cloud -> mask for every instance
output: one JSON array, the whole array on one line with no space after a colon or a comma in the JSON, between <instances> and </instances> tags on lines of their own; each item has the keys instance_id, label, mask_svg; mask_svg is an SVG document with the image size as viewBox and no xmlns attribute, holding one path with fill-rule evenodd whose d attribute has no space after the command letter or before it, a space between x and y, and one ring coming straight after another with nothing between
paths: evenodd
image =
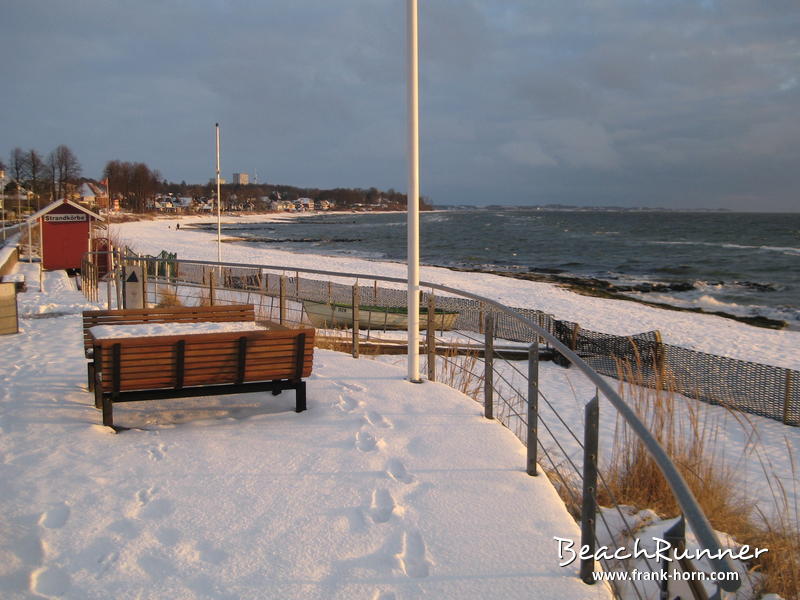
<instances>
[{"instance_id":1,"label":"cloud","mask_svg":"<svg viewBox=\"0 0 800 600\"><path fill-rule=\"evenodd\" d=\"M532 3L527 0L440 0L420 4L422 164L424 192L443 203L452 195L479 202L492 195L528 199L534 177L537 202L680 203L693 193L710 205L758 193L769 207L794 209L800 181L795 159L800 155L800 133L794 125L800 104L796 32L800 29L800 7L795 0L709 2L620 0ZM223 125L225 171L258 170L260 180L312 185L352 185L405 188L405 4L383 0L256 2L145 0L134 4L89 0L75 4L29 0L7 3L0 26L4 103L0 123L7 146L34 147L45 153L62 142L74 147L87 175L98 174L107 159L144 160L173 180L206 181L211 167L210 129L217 120ZM652 181L658 181L658 199L651 193Z\"/></svg>"}]
</instances>

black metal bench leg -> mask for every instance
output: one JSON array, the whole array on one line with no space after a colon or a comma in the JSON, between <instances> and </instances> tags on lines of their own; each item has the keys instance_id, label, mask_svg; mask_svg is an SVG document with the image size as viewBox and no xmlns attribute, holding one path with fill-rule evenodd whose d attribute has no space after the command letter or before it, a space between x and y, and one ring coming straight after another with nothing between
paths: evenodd
<instances>
[{"instance_id":1,"label":"black metal bench leg","mask_svg":"<svg viewBox=\"0 0 800 600\"><path fill-rule=\"evenodd\" d=\"M94 391L94 374L95 370L93 361L90 361L87 365L88 392Z\"/></svg>"},{"instance_id":2,"label":"black metal bench leg","mask_svg":"<svg viewBox=\"0 0 800 600\"><path fill-rule=\"evenodd\" d=\"M306 384L303 380L296 385L296 412L302 412L307 409L306 400Z\"/></svg>"},{"instance_id":3,"label":"black metal bench leg","mask_svg":"<svg viewBox=\"0 0 800 600\"><path fill-rule=\"evenodd\" d=\"M103 425L109 427L114 428L113 421L113 403L110 395L106 394L102 394L102 411Z\"/></svg>"},{"instance_id":4,"label":"black metal bench leg","mask_svg":"<svg viewBox=\"0 0 800 600\"><path fill-rule=\"evenodd\" d=\"M102 386L97 380L97 374L95 370L94 376L93 389L95 400L94 404L96 409L101 409L103 405L103 393Z\"/></svg>"}]
</instances>

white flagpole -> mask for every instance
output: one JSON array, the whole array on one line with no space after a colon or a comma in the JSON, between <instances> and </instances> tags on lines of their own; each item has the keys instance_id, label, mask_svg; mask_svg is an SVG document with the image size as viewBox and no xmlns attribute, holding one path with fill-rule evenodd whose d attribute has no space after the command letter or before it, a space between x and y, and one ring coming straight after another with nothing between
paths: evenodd
<instances>
[{"instance_id":1,"label":"white flagpole","mask_svg":"<svg viewBox=\"0 0 800 600\"><path fill-rule=\"evenodd\" d=\"M408 380L417 383L421 382L419 374L419 130L418 115L419 111L418 100L418 0L407 0L407 25L408 75L407 87L408 97L408 179L407 202L407 238L408 244L407 255L408 279L407 283L408 295L408 328L407 332L408 358Z\"/></svg>"},{"instance_id":2,"label":"white flagpole","mask_svg":"<svg viewBox=\"0 0 800 600\"><path fill-rule=\"evenodd\" d=\"M216 123L216 177L217 199L217 235L218 263L221 263L221 196L220 189L221 185L220 180L220 136L219 123Z\"/></svg>"}]
</instances>

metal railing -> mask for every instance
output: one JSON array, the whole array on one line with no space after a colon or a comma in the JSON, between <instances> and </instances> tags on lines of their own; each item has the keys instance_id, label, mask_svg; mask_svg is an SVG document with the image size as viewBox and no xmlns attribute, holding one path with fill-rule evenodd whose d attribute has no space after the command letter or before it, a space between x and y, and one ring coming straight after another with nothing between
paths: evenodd
<instances>
[{"instance_id":1,"label":"metal railing","mask_svg":"<svg viewBox=\"0 0 800 600\"><path fill-rule=\"evenodd\" d=\"M421 304L434 316L437 308L459 312L453 332L436 331L436 319L430 319L422 346L429 378L448 383L483 403L485 417L501 421L527 446L526 473L536 476L541 465L581 525L581 546L589 549L581 561L580 576L586 583L594 583L595 549L602 546L622 547L634 539L635 524L608 488L598 450L599 427L598 398L605 398L657 464L700 547L708 552L709 567L718 574L736 573L705 515L675 464L641 419L613 387L582 358L543 326L544 314L528 310L526 315L488 298L432 282L420 282L424 292ZM126 269L137 264L142 268L145 301L149 304L176 303L187 305L234 303L254 303L258 317L286 324L308 322L307 302L355 306L355 323L359 306L401 308L405 306L404 278L273 265L228 263L117 255L113 269L102 282L96 264L101 252L86 255L82 271L84 292L91 300L101 301L104 294L109 308L123 306ZM566 358L597 391L586 405L586 414L580 427L566 421L559 410L559 400L541 389L539 377L540 344ZM367 327L328 333L346 344L356 357L365 344L387 341L380 322L369 323ZM497 335L509 324L526 329L531 343L496 346ZM654 588L632 579L623 584L611 583L618 596L653 597ZM633 569L629 563L604 557L599 559L605 570ZM718 590L735 591L742 582L728 575L720 579ZM597 504L599 487L605 488L611 506L601 511ZM660 572L664 565L648 559L645 567L654 573ZM706 593L697 585L691 593L699 599ZM611 513L622 525L609 523Z\"/></svg>"}]
</instances>

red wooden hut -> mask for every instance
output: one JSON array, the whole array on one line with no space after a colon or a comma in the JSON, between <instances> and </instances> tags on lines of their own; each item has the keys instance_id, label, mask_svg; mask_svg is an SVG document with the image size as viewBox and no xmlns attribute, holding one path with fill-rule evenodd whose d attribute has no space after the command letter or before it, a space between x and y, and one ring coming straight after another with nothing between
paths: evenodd
<instances>
[{"instance_id":1,"label":"red wooden hut","mask_svg":"<svg viewBox=\"0 0 800 600\"><path fill-rule=\"evenodd\" d=\"M68 200L59 200L45 207L30 217L29 222L38 221L40 227L42 260L42 267L47 270L66 269L80 269L83 255L91 249L93 229L102 222L102 217L86 208Z\"/></svg>"}]
</instances>

